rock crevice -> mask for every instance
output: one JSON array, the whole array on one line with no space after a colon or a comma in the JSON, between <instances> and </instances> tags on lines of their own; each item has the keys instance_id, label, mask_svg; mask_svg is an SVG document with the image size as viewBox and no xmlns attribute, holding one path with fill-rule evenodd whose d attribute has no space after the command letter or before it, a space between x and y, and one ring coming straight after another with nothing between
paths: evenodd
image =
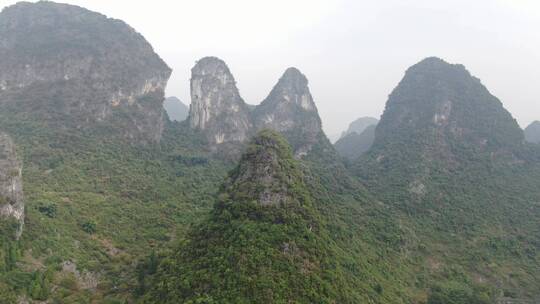
<instances>
[{"instance_id":1,"label":"rock crevice","mask_svg":"<svg viewBox=\"0 0 540 304\"><path fill-rule=\"evenodd\" d=\"M15 238L19 238L21 235L24 222L24 202L22 182L22 163L18 157L14 143L10 136L0 131L0 221L7 220L15 220L18 226L15 232Z\"/></svg>"}]
</instances>

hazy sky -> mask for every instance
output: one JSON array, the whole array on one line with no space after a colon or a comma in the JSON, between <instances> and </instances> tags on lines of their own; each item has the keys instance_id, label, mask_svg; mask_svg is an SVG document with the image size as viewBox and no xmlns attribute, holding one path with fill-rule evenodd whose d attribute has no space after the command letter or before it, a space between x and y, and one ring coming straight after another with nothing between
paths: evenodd
<instances>
[{"instance_id":1,"label":"hazy sky","mask_svg":"<svg viewBox=\"0 0 540 304\"><path fill-rule=\"evenodd\" d=\"M330 135L339 133L354 119L361 116L381 116L388 95L402 77L407 67L428 56L438 56L452 63L462 63L498 97L524 128L531 120L540 119L540 0L534 0L306 0L140 0L136 1L100 0L66 0L61 2L76 4L125 21L145 36L174 71L166 93L177 96L186 103L190 103L189 90L190 69L198 58L209 55L220 57L226 61L235 77L242 96L249 104L257 104L264 99L285 69L290 66L296 66L309 78L311 90L323 120L325 131ZM9 0L0 0L1 7L17 2Z\"/></svg>"}]
</instances>

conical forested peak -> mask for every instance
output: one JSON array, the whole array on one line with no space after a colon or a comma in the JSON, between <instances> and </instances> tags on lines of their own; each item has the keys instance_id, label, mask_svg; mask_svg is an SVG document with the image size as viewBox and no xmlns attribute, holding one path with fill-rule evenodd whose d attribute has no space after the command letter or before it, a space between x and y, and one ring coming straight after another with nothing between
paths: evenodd
<instances>
[{"instance_id":1,"label":"conical forested peak","mask_svg":"<svg viewBox=\"0 0 540 304\"><path fill-rule=\"evenodd\" d=\"M303 183L297 161L293 159L291 150L284 138L274 131L262 130L250 143L237 168L233 170L224 185L212 212L208 218L189 232L187 238L176 251L175 255L164 263L156 276L156 282L146 299L147 303L338 303L344 303L338 283L342 279L332 262L335 258L331 249L327 231L321 220L321 216L312 205L311 199Z\"/></svg>"},{"instance_id":2,"label":"conical forested peak","mask_svg":"<svg viewBox=\"0 0 540 304\"><path fill-rule=\"evenodd\" d=\"M422 195L430 191L428 181L438 174L459 171L481 164L488 165L510 165L522 163L523 132L513 117L503 106L501 102L461 65L451 64L437 58L428 58L409 68L401 81L390 95L380 121L375 130L375 140L370 150L359 162L361 176L373 181L373 185L400 183L405 185L409 192Z\"/></svg>"},{"instance_id":3,"label":"conical forested peak","mask_svg":"<svg viewBox=\"0 0 540 304\"><path fill-rule=\"evenodd\" d=\"M292 158L292 153L289 145L282 135L277 132L272 130L267 129L259 132L255 138L253 138L247 152L244 155L243 160L249 159L249 156L254 155L265 154L270 153L274 153L283 159Z\"/></svg>"},{"instance_id":4,"label":"conical forested peak","mask_svg":"<svg viewBox=\"0 0 540 304\"><path fill-rule=\"evenodd\" d=\"M225 185L226 192L235 200L244 201L255 201L264 206L285 204L299 198L294 195L303 195L298 190L303 187L301 178L301 174L294 159L290 146L280 134L274 131L268 130L262 130L250 143L238 166L231 174L228 181Z\"/></svg>"},{"instance_id":5,"label":"conical forested peak","mask_svg":"<svg viewBox=\"0 0 540 304\"><path fill-rule=\"evenodd\" d=\"M378 126L374 147L379 148L386 146L400 144L407 148L417 145L426 146L431 146L430 152L446 152L452 146L460 145L469 147L478 151L495 151L499 149L511 147L522 144L523 138L522 132L515 120L498 99L494 96L474 77L461 65L448 63L440 59L432 57L424 60L408 69L404 77L389 97L385 111Z\"/></svg>"}]
</instances>

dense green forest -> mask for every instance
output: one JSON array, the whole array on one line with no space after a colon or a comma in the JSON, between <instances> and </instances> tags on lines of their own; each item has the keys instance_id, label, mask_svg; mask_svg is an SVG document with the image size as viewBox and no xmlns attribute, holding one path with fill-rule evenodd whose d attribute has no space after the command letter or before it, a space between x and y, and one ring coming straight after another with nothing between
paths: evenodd
<instances>
[{"instance_id":1,"label":"dense green forest","mask_svg":"<svg viewBox=\"0 0 540 304\"><path fill-rule=\"evenodd\" d=\"M14 134L25 164L24 177L27 209L25 231L21 240L10 244L2 279L5 295L26 294L34 300L47 299L61 303L82 303L94 301L112 303L144 299L146 293L154 295L161 281L190 269L189 253L177 249L196 241L212 258L209 263L222 263L220 254L236 254L234 248L252 242L267 244L295 237L272 229L269 223L245 222L242 214L256 212L258 208L244 210L224 203L229 199L219 194L220 186L236 162L220 160L206 150L204 141L184 123L169 123L160 146L132 146L95 131L84 134L61 133L32 123L4 123L2 128ZM325 254L316 279L294 288L289 286L297 266L277 265L272 274L288 271L261 287L261 291L277 283L284 290L275 299L283 299L295 293L298 300L314 297L330 303L490 303L500 296L521 298L534 297L538 280L534 270L538 262L538 226L531 214L538 212L539 205L530 205L537 197L531 189L538 181L535 168L509 171L499 168L490 169L499 178L489 183L485 183L484 167L453 178L433 179L433 185L439 185L446 193L443 199L438 192L419 201L409 200L399 187L379 188L353 179L324 142L294 168L302 171L303 192L310 197L310 210L315 214L322 234L314 241L317 254ZM249 294L245 288L247 276L237 278L237 294L211 294L220 302L241 299L245 302L256 302L269 294ZM270 259L271 254L253 247L249 252L255 260ZM229 251L216 251L224 246L221 236L225 234L241 243L232 243ZM186 288L173 288L181 277L171 281L172 294L162 293L163 297L172 297ZM193 277L216 280L221 274L212 272ZM495 287L497 277L503 278L504 290ZM186 280L193 289L202 282ZM227 233L222 221L234 227ZM517 181L509 190L507 180ZM189 299L205 299L201 293ZM220 287L227 290L234 289L233 285ZM217 236L220 242L209 242ZM255 238L242 238L242 233ZM501 194L502 187L510 191Z\"/></svg>"}]
</instances>

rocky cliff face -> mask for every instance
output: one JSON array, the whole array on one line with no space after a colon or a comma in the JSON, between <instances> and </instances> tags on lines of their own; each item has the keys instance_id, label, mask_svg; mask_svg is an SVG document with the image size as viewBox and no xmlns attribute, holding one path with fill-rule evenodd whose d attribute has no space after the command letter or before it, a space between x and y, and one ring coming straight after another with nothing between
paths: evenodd
<instances>
[{"instance_id":1,"label":"rocky cliff face","mask_svg":"<svg viewBox=\"0 0 540 304\"><path fill-rule=\"evenodd\" d=\"M189 123L192 128L199 130L205 133L209 142L213 145L232 142L242 142L248 139L252 125L248 107L240 96L234 78L224 61L214 57L205 57L198 61L192 70L191 87L191 102L189 118Z\"/></svg>"},{"instance_id":2,"label":"rocky cliff face","mask_svg":"<svg viewBox=\"0 0 540 304\"><path fill-rule=\"evenodd\" d=\"M294 153L298 158L305 155L311 150L312 146L324 137L319 115L308 87L307 78L296 68L287 69L266 99L259 105L253 108L246 104L240 96L233 77L225 63L220 59L213 57L207 57L200 60L192 70L191 89L192 103L190 109L189 120L191 128L203 131L212 145L217 145L234 142L244 142L257 132L264 129L269 129L277 131L284 135L293 147Z\"/></svg>"},{"instance_id":3,"label":"rocky cliff face","mask_svg":"<svg viewBox=\"0 0 540 304\"><path fill-rule=\"evenodd\" d=\"M148 42L137 32L122 21L112 19L76 6L46 2L30 3L22 2L4 9L0 15L0 104L17 103L19 110L30 111L39 119L80 128L91 126L99 121L125 119L126 128L123 132L125 137L150 141L159 141L163 126L163 92L171 72L170 68L156 55ZM123 115L114 115L120 111Z\"/></svg>"},{"instance_id":4,"label":"rocky cliff face","mask_svg":"<svg viewBox=\"0 0 540 304\"><path fill-rule=\"evenodd\" d=\"M528 142L540 144L540 121L535 121L525 128L524 132L525 138Z\"/></svg>"},{"instance_id":5,"label":"rocky cliff face","mask_svg":"<svg viewBox=\"0 0 540 304\"><path fill-rule=\"evenodd\" d=\"M16 228L15 236L17 239L21 235L24 222L24 206L22 184L22 164L17 155L15 146L12 140L7 134L0 132L0 221L12 219L18 223L18 228Z\"/></svg>"},{"instance_id":6,"label":"rocky cliff face","mask_svg":"<svg viewBox=\"0 0 540 304\"><path fill-rule=\"evenodd\" d=\"M266 129L271 129L282 133L292 145L296 156L301 156L307 154L319 139L322 132L322 124L316 107L308 87L308 80L297 68L288 68L268 96L259 106L255 108L253 116L257 130Z\"/></svg>"}]
</instances>

